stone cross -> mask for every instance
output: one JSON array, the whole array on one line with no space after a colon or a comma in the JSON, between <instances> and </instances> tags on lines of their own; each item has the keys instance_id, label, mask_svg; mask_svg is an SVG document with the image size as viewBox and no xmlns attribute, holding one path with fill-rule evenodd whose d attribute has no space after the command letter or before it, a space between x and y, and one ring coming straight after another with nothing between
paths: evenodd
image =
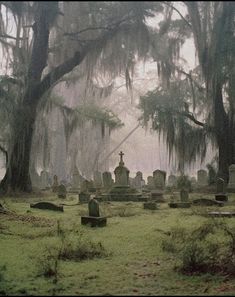
<instances>
[{"instance_id":1,"label":"stone cross","mask_svg":"<svg viewBox=\"0 0 235 297\"><path fill-rule=\"evenodd\" d=\"M122 164L123 166L124 163L123 161L123 157L124 153L122 151L119 153L120 157L120 166Z\"/></svg>"}]
</instances>

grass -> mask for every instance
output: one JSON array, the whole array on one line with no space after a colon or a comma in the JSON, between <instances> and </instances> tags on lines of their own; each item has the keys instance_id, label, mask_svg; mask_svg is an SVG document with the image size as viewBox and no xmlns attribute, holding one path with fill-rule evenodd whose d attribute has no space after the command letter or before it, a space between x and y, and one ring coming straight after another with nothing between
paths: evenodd
<instances>
[{"instance_id":1,"label":"grass","mask_svg":"<svg viewBox=\"0 0 235 297\"><path fill-rule=\"evenodd\" d=\"M159 209L154 211L143 209L143 203L137 202L106 202L100 203L101 214L108 216L107 226L102 228L91 228L81 225L80 217L87 214L87 204L64 206L64 213L37 209L30 209L29 204L41 200L36 197L18 198L6 198L0 202L16 213L10 216L0 214L0 267L7 268L1 270L0 289L1 295L129 295L235 295L235 280L226 276L206 274L190 276L181 274L174 269L177 261L176 257L162 249L162 243L167 233L175 227L191 229L198 227L204 222L211 220L202 215L206 210L217 210L222 211L235 210L235 195L230 194L228 205L221 208L213 207L201 207L195 206L188 209L170 209L166 203L160 204ZM50 278L44 276L38 272L39 264L45 259L48 248L58 246L61 240L58 234L58 220L68 238L76 240L79 233L85 234L88 241L101 243L108 256L78 261L76 259L58 260L58 273L56 283ZM48 193L42 199L56 203L76 204L77 196L70 195L66 200L59 200ZM235 218L223 218L231 227L235 227ZM193 194L194 199L202 197L209 198L214 195ZM166 198L170 199L170 195Z\"/></svg>"}]
</instances>

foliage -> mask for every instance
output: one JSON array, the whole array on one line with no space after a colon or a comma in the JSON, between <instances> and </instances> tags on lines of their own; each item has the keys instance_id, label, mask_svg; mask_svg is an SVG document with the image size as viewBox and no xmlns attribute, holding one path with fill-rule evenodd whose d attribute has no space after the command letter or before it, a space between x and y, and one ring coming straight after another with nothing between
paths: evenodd
<instances>
[{"instance_id":1,"label":"foliage","mask_svg":"<svg viewBox=\"0 0 235 297\"><path fill-rule=\"evenodd\" d=\"M235 243L234 230L229 227L225 222L221 222L207 221L197 228L193 230L172 229L169 233L169 237L167 239L163 239L162 244L163 250L177 255L177 259L181 261L178 265L178 269L182 272L187 274L214 273L219 273L223 274L234 275L235 267Z\"/></svg>"}]
</instances>

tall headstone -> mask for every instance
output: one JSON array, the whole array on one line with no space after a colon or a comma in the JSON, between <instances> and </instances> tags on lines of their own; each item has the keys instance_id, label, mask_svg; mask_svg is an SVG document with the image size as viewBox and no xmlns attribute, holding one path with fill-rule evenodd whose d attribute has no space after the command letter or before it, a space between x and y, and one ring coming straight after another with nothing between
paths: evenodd
<instances>
[{"instance_id":1,"label":"tall headstone","mask_svg":"<svg viewBox=\"0 0 235 297\"><path fill-rule=\"evenodd\" d=\"M208 184L208 180L207 171L205 170L198 170L197 173L197 182L198 186L207 186Z\"/></svg>"},{"instance_id":2,"label":"tall headstone","mask_svg":"<svg viewBox=\"0 0 235 297\"><path fill-rule=\"evenodd\" d=\"M111 172L106 171L105 173L104 171L102 175L103 179L103 185L105 189L108 189L112 187L113 183Z\"/></svg>"},{"instance_id":3,"label":"tall headstone","mask_svg":"<svg viewBox=\"0 0 235 297\"><path fill-rule=\"evenodd\" d=\"M80 188L81 184L84 179L79 172L79 171L75 165L74 170L72 174L72 188L74 189L76 189Z\"/></svg>"},{"instance_id":4,"label":"tall headstone","mask_svg":"<svg viewBox=\"0 0 235 297\"><path fill-rule=\"evenodd\" d=\"M153 176L148 176L147 179L147 186L149 190L153 190L155 186L154 184L154 180Z\"/></svg>"},{"instance_id":5,"label":"tall headstone","mask_svg":"<svg viewBox=\"0 0 235 297\"><path fill-rule=\"evenodd\" d=\"M156 170L153 172L153 176L155 189L160 190L162 190L163 191L165 187L166 173L165 171L160 170Z\"/></svg>"},{"instance_id":6,"label":"tall headstone","mask_svg":"<svg viewBox=\"0 0 235 297\"><path fill-rule=\"evenodd\" d=\"M138 171L136 174L135 178L134 179L134 187L139 190L141 190L143 185L143 176L142 172Z\"/></svg>"},{"instance_id":7,"label":"tall headstone","mask_svg":"<svg viewBox=\"0 0 235 297\"><path fill-rule=\"evenodd\" d=\"M45 189L46 188L50 186L49 180L50 182L49 173L47 171L43 170L42 172L41 170L40 179L41 188Z\"/></svg>"},{"instance_id":8,"label":"tall headstone","mask_svg":"<svg viewBox=\"0 0 235 297\"><path fill-rule=\"evenodd\" d=\"M233 164L229 166L229 180L227 188L232 192L235 192L235 164Z\"/></svg>"},{"instance_id":9,"label":"tall headstone","mask_svg":"<svg viewBox=\"0 0 235 297\"><path fill-rule=\"evenodd\" d=\"M58 184L58 179L57 175L54 175L53 180L52 190L53 192L57 192L58 190L59 182Z\"/></svg>"},{"instance_id":10,"label":"tall headstone","mask_svg":"<svg viewBox=\"0 0 235 297\"><path fill-rule=\"evenodd\" d=\"M218 178L216 181L216 189L215 200L218 201L228 201L228 196L225 192L225 182L222 178Z\"/></svg>"},{"instance_id":11,"label":"tall headstone","mask_svg":"<svg viewBox=\"0 0 235 297\"><path fill-rule=\"evenodd\" d=\"M188 202L189 200L189 194L187 190L185 189L181 189L180 192L180 198L181 202Z\"/></svg>"},{"instance_id":12,"label":"tall headstone","mask_svg":"<svg viewBox=\"0 0 235 297\"><path fill-rule=\"evenodd\" d=\"M177 183L177 179L176 176L171 174L170 176L169 174L168 181L168 186L171 187L175 187Z\"/></svg>"},{"instance_id":13,"label":"tall headstone","mask_svg":"<svg viewBox=\"0 0 235 297\"><path fill-rule=\"evenodd\" d=\"M100 216L99 209L99 204L97 200L93 198L91 198L88 203L89 216L95 217L99 217Z\"/></svg>"},{"instance_id":14,"label":"tall headstone","mask_svg":"<svg viewBox=\"0 0 235 297\"><path fill-rule=\"evenodd\" d=\"M120 159L119 166L115 168L114 172L115 176L115 185L122 186L129 186L129 169L124 166L123 157L124 153L121 151L119 155L120 155Z\"/></svg>"},{"instance_id":15,"label":"tall headstone","mask_svg":"<svg viewBox=\"0 0 235 297\"><path fill-rule=\"evenodd\" d=\"M102 176L101 172L97 171L95 171L93 176L94 178L94 184L95 188L101 188L102 186Z\"/></svg>"},{"instance_id":16,"label":"tall headstone","mask_svg":"<svg viewBox=\"0 0 235 297\"><path fill-rule=\"evenodd\" d=\"M67 191L65 185L61 183L58 187L57 194L59 199L60 198L64 198L65 200L67 193Z\"/></svg>"}]
</instances>

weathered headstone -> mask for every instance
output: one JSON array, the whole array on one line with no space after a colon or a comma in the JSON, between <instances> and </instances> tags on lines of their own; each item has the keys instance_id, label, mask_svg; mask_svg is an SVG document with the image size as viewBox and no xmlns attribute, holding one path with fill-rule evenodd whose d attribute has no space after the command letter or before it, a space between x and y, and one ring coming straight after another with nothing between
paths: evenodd
<instances>
[{"instance_id":1,"label":"weathered headstone","mask_svg":"<svg viewBox=\"0 0 235 297\"><path fill-rule=\"evenodd\" d=\"M233 164L229 166L229 180L227 188L230 192L235 192L235 164Z\"/></svg>"},{"instance_id":2,"label":"weathered headstone","mask_svg":"<svg viewBox=\"0 0 235 297\"><path fill-rule=\"evenodd\" d=\"M148 176L147 179L147 186L149 190L153 190L155 187L154 183L154 179L153 176Z\"/></svg>"},{"instance_id":3,"label":"weathered headstone","mask_svg":"<svg viewBox=\"0 0 235 297\"><path fill-rule=\"evenodd\" d=\"M205 170L198 170L197 173L197 182L198 186L207 186L208 184L208 180L207 171Z\"/></svg>"},{"instance_id":4,"label":"weathered headstone","mask_svg":"<svg viewBox=\"0 0 235 297\"><path fill-rule=\"evenodd\" d=\"M67 191L65 185L61 184L58 186L58 191L57 192L58 198L64 198L65 200L67 193Z\"/></svg>"},{"instance_id":5,"label":"weathered headstone","mask_svg":"<svg viewBox=\"0 0 235 297\"><path fill-rule=\"evenodd\" d=\"M40 179L40 184L42 189L44 189L50 186L49 182L50 178L49 177L49 173L47 171L43 170L42 172L41 170Z\"/></svg>"},{"instance_id":6,"label":"weathered headstone","mask_svg":"<svg viewBox=\"0 0 235 297\"><path fill-rule=\"evenodd\" d=\"M165 171L159 170L155 170L153 173L153 177L155 188L156 189L158 190L162 190L163 191L165 187L166 173Z\"/></svg>"},{"instance_id":7,"label":"weathered headstone","mask_svg":"<svg viewBox=\"0 0 235 297\"><path fill-rule=\"evenodd\" d=\"M101 188L102 186L102 176L101 172L97 171L95 171L93 175L94 177L94 184L95 188Z\"/></svg>"},{"instance_id":8,"label":"weathered headstone","mask_svg":"<svg viewBox=\"0 0 235 297\"><path fill-rule=\"evenodd\" d=\"M107 218L105 217L101 217L100 214L99 208L99 204L97 200L93 198L91 198L88 203L88 206L89 216L85 216L81 217L81 224L85 225L89 225L92 227L101 227L106 226L107 220Z\"/></svg>"},{"instance_id":9,"label":"weathered headstone","mask_svg":"<svg viewBox=\"0 0 235 297\"><path fill-rule=\"evenodd\" d=\"M188 202L189 200L189 194L187 190L183 189L181 189L180 192L180 198L181 202Z\"/></svg>"},{"instance_id":10,"label":"weathered headstone","mask_svg":"<svg viewBox=\"0 0 235 297\"><path fill-rule=\"evenodd\" d=\"M57 192L58 190L58 186L59 186L58 182L58 178L57 175L54 175L53 180L54 178L53 182L52 189L53 192Z\"/></svg>"},{"instance_id":11,"label":"weathered headstone","mask_svg":"<svg viewBox=\"0 0 235 297\"><path fill-rule=\"evenodd\" d=\"M112 187L113 183L111 172L106 171L105 173L104 171L102 175L103 179L103 185L105 189L110 189Z\"/></svg>"},{"instance_id":12,"label":"weathered headstone","mask_svg":"<svg viewBox=\"0 0 235 297\"><path fill-rule=\"evenodd\" d=\"M228 201L228 196L225 192L225 182L222 178L218 178L216 181L216 191L217 193L215 195L215 200L218 201Z\"/></svg>"},{"instance_id":13,"label":"weathered headstone","mask_svg":"<svg viewBox=\"0 0 235 297\"><path fill-rule=\"evenodd\" d=\"M138 171L136 174L135 178L134 179L134 187L139 190L143 189L142 188L143 182L143 176L142 172Z\"/></svg>"},{"instance_id":14,"label":"weathered headstone","mask_svg":"<svg viewBox=\"0 0 235 297\"><path fill-rule=\"evenodd\" d=\"M168 186L171 187L175 187L177 183L177 179L176 176L171 174L170 176L169 174L168 181Z\"/></svg>"}]
</instances>

